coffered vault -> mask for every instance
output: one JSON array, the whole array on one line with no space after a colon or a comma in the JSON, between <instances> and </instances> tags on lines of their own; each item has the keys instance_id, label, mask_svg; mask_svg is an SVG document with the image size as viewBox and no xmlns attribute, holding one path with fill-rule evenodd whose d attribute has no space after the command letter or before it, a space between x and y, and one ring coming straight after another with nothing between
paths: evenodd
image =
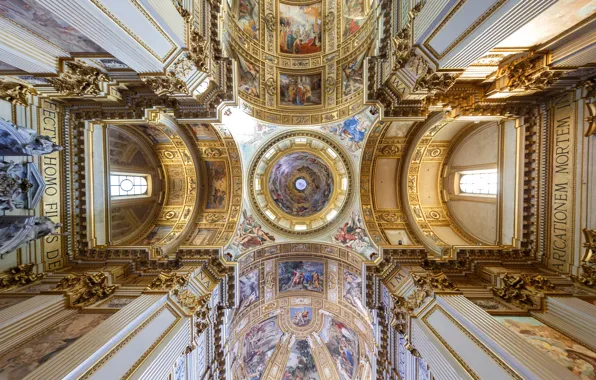
<instances>
[{"instance_id":1,"label":"coffered vault","mask_svg":"<svg viewBox=\"0 0 596 380\"><path fill-rule=\"evenodd\" d=\"M0 368L0 378L17 379L351 379L596 379L595 278L596 221L595 144L596 5L590 0L394 1L390 0L0 0Z\"/></svg>"}]
</instances>

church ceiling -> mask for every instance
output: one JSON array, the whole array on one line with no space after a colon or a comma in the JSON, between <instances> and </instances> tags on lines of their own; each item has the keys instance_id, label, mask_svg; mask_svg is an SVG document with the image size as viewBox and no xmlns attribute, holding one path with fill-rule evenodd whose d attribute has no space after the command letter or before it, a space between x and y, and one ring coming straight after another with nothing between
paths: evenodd
<instances>
[{"instance_id":1,"label":"church ceiling","mask_svg":"<svg viewBox=\"0 0 596 380\"><path fill-rule=\"evenodd\" d=\"M251 116L264 121L288 125L311 125L339 120L357 113L363 104L364 76L364 60L374 48L374 41L377 25L369 0L321 1L300 2L265 0L238 0L226 4L224 15L228 25L225 36L230 55L237 59L239 83L238 89L241 109Z\"/></svg>"},{"instance_id":2,"label":"church ceiling","mask_svg":"<svg viewBox=\"0 0 596 380\"><path fill-rule=\"evenodd\" d=\"M374 251L374 243L367 234L360 210L358 193L353 189L359 178L358 169L367 136L378 120L373 108L365 107L354 116L340 121L304 128L294 128L289 133L286 127L259 121L248 116L239 109L235 109L215 127L222 133L231 135L238 145L243 167L247 168L247 175L244 179L244 199L240 223L225 250L226 257L237 258L259 247L286 241L316 241L332 243L351 249L367 257Z\"/></svg>"},{"instance_id":3,"label":"church ceiling","mask_svg":"<svg viewBox=\"0 0 596 380\"><path fill-rule=\"evenodd\" d=\"M309 376L313 378L353 378L364 371L363 363L370 360L374 343L371 316L363 304L363 281L362 266L364 259L356 253L327 244L275 244L255 251L240 260L238 293L240 302L233 317L229 340L232 353L232 369L238 378L249 378L261 373L261 378L268 374L277 376ZM325 258L317 254L325 252Z\"/></svg>"}]
</instances>

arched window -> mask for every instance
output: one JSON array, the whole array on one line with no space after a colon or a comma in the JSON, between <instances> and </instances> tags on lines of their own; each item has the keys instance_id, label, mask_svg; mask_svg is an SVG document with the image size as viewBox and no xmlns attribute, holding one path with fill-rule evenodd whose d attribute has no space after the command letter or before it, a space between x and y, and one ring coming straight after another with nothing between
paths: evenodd
<instances>
[{"instance_id":1,"label":"arched window","mask_svg":"<svg viewBox=\"0 0 596 380\"><path fill-rule=\"evenodd\" d=\"M147 176L135 175L113 174L110 177L110 183L111 197L140 196L148 195L148 185Z\"/></svg>"},{"instance_id":2,"label":"arched window","mask_svg":"<svg viewBox=\"0 0 596 380\"><path fill-rule=\"evenodd\" d=\"M479 170L462 172L460 178L459 185L461 193L469 194L490 195L497 195L497 171L496 170Z\"/></svg>"}]
</instances>

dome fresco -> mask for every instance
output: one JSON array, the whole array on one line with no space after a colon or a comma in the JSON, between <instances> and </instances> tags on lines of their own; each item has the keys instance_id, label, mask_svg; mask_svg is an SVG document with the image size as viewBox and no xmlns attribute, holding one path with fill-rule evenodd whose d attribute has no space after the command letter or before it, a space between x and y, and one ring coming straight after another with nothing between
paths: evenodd
<instances>
[{"instance_id":1,"label":"dome fresco","mask_svg":"<svg viewBox=\"0 0 596 380\"><path fill-rule=\"evenodd\" d=\"M268 182L270 194L276 206L289 215L300 217L310 216L322 210L328 203L334 188L333 176L327 164L321 159L310 153L304 152L295 152L282 157L274 165L269 175Z\"/></svg>"},{"instance_id":2,"label":"dome fresco","mask_svg":"<svg viewBox=\"0 0 596 380\"><path fill-rule=\"evenodd\" d=\"M270 140L258 151L252 161L249 182L251 200L256 211L260 213L263 221L283 232L297 234L322 230L334 222L347 206L350 201L352 176L348 157L340 146L324 136L317 133L304 131L278 135Z\"/></svg>"}]
</instances>

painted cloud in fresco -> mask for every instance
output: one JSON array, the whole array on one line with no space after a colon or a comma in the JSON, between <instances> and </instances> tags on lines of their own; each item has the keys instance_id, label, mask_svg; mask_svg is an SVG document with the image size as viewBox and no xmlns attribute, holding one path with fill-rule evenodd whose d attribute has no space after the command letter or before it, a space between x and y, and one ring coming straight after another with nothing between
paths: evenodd
<instances>
[{"instance_id":1,"label":"painted cloud in fresco","mask_svg":"<svg viewBox=\"0 0 596 380\"><path fill-rule=\"evenodd\" d=\"M260 379L274 350L282 335L282 332L277 323L277 317L272 317L261 322L250 329L246 334L244 340L244 362L247 379L256 380Z\"/></svg>"},{"instance_id":2,"label":"painted cloud in fresco","mask_svg":"<svg viewBox=\"0 0 596 380\"><path fill-rule=\"evenodd\" d=\"M83 35L73 27L33 0L0 0L0 14L9 19L24 27L35 34L47 40L68 52L75 52L98 53L105 52L101 47Z\"/></svg>"}]
</instances>

